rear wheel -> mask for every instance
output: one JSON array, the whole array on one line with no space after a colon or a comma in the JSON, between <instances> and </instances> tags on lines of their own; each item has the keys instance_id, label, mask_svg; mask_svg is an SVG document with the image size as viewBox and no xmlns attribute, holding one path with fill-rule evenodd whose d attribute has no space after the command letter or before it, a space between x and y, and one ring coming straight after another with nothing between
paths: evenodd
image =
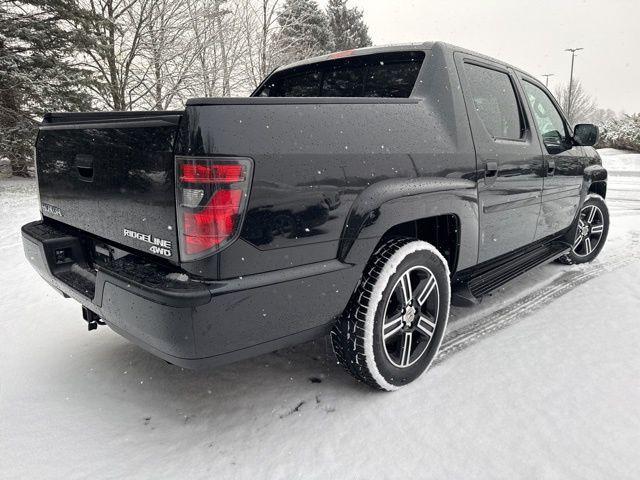
<instances>
[{"instance_id":1,"label":"rear wheel","mask_svg":"<svg viewBox=\"0 0 640 480\"><path fill-rule=\"evenodd\" d=\"M333 329L331 337L334 349L339 361L355 378L376 388L387 390L394 390L416 379L432 362L438 350L445 331L449 312L450 294L449 272L446 260L430 243L404 238L388 241L376 251L368 263L359 286L354 293L348 307Z\"/></svg>"},{"instance_id":2,"label":"rear wheel","mask_svg":"<svg viewBox=\"0 0 640 480\"><path fill-rule=\"evenodd\" d=\"M559 261L566 264L577 264L589 262L596 258L605 244L608 233L609 223L609 216L607 207L602 197L598 195L592 194L585 201L577 218L576 235L573 242L572 249L570 253L559 258Z\"/></svg>"}]
</instances>

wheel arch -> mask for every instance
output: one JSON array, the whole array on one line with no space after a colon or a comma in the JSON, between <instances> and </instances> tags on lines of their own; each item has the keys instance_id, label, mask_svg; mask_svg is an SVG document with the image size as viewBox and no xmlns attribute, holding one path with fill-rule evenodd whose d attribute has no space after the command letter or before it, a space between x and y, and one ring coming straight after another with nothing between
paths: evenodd
<instances>
[{"instance_id":1,"label":"wheel arch","mask_svg":"<svg viewBox=\"0 0 640 480\"><path fill-rule=\"evenodd\" d=\"M378 245L383 244L395 237L406 237L424 241L432 245L440 252L447 262L450 271L453 272L456 270L460 248L460 218L453 213L417 219L395 225L386 231L378 243Z\"/></svg>"},{"instance_id":2,"label":"wheel arch","mask_svg":"<svg viewBox=\"0 0 640 480\"><path fill-rule=\"evenodd\" d=\"M477 261L478 235L478 208L476 184L470 180L442 178L418 178L414 179L393 179L377 183L366 189L356 199L347 217L338 249L338 257L341 261L365 265L379 244L395 236L403 236L426 241L434 245L444 256L452 273L457 270L473 264Z\"/></svg>"},{"instance_id":3,"label":"wheel arch","mask_svg":"<svg viewBox=\"0 0 640 480\"><path fill-rule=\"evenodd\" d=\"M596 164L588 166L584 170L579 205L575 212L574 218L571 225L567 231L564 237L567 242L572 242L575 235L577 224L577 220L583 205L592 193L606 199L608 172L602 165Z\"/></svg>"},{"instance_id":4,"label":"wheel arch","mask_svg":"<svg viewBox=\"0 0 640 480\"><path fill-rule=\"evenodd\" d=\"M603 199L606 198L607 188L607 182L605 181L596 181L598 182L594 182L589 186L588 193L593 193L598 195L602 197Z\"/></svg>"},{"instance_id":5,"label":"wheel arch","mask_svg":"<svg viewBox=\"0 0 640 480\"><path fill-rule=\"evenodd\" d=\"M589 193L594 193L599 195L603 198L606 198L608 173L606 169L600 165L592 165L584 169L583 180L583 192L584 190L583 201L584 201Z\"/></svg>"}]
</instances>

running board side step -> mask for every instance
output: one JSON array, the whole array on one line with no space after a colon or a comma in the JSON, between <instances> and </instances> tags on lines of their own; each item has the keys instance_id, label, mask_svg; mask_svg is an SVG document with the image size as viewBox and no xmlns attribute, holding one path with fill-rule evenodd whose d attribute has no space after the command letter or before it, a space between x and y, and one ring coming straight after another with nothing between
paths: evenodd
<instances>
[{"instance_id":1,"label":"running board side step","mask_svg":"<svg viewBox=\"0 0 640 480\"><path fill-rule=\"evenodd\" d=\"M457 306L471 306L478 303L484 295L537 266L552 261L569 252L570 248L567 243L555 241L524 250L520 253L513 254L491 261L490 264L481 265L454 283L452 294L452 303Z\"/></svg>"}]
</instances>

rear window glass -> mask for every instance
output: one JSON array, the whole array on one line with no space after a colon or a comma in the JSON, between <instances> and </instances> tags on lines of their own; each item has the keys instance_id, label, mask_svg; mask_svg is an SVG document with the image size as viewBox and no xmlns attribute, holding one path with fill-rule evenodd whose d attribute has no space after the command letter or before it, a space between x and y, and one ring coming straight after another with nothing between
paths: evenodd
<instances>
[{"instance_id":1,"label":"rear window glass","mask_svg":"<svg viewBox=\"0 0 640 480\"><path fill-rule=\"evenodd\" d=\"M310 71L282 78L279 87L282 91L288 94L285 96L301 97L316 96L320 83L320 73L315 71Z\"/></svg>"},{"instance_id":2,"label":"rear window glass","mask_svg":"<svg viewBox=\"0 0 640 480\"><path fill-rule=\"evenodd\" d=\"M424 52L398 52L390 54L383 54L346 58L298 67L279 72L271 76L265 84L253 95L268 97L368 97L409 98L417 79L420 68L424 59Z\"/></svg>"}]
</instances>

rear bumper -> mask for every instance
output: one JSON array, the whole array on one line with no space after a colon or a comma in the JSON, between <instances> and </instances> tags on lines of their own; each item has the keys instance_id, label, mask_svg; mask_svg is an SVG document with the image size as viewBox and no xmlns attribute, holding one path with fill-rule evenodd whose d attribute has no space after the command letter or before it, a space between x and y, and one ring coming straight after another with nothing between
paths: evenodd
<instances>
[{"instance_id":1,"label":"rear bumper","mask_svg":"<svg viewBox=\"0 0 640 480\"><path fill-rule=\"evenodd\" d=\"M149 264L132 266L116 271L100 267L91 268L85 257L81 238L41 222L33 222L22 227L23 244L26 257L39 274L60 293L77 301L98 315L116 332L157 356L177 365L189 368L209 367L261 354L318 337L328 332L335 318L344 309L358 277L357 269L336 260L225 281L206 282L168 280Z\"/></svg>"}]
</instances>

